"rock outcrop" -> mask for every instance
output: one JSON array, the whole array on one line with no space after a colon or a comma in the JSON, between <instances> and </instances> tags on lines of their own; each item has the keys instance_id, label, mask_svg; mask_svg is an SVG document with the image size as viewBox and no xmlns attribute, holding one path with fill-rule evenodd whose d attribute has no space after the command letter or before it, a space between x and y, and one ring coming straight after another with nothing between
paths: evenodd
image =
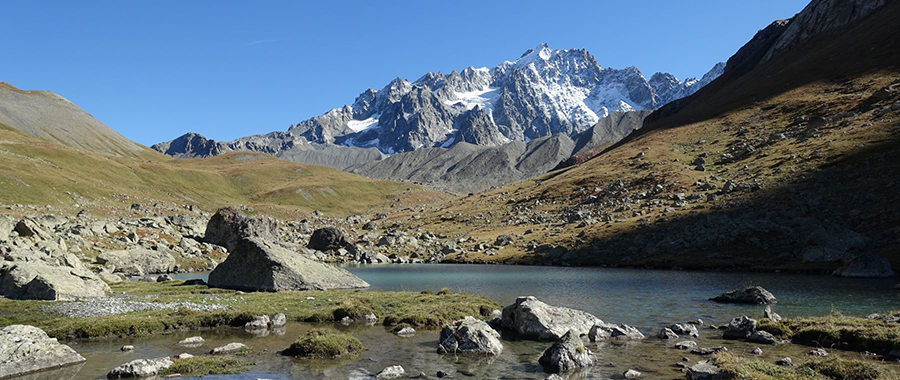
<instances>
[{"instance_id":1,"label":"rock outcrop","mask_svg":"<svg viewBox=\"0 0 900 380\"><path fill-rule=\"evenodd\" d=\"M746 288L728 292L713 298L711 300L722 303L766 304L772 304L777 303L777 300L773 294L769 292L761 286L751 286Z\"/></svg>"},{"instance_id":2,"label":"rock outcrop","mask_svg":"<svg viewBox=\"0 0 900 380\"><path fill-rule=\"evenodd\" d=\"M561 307L551 306L532 296L517 298L516 302L502 310L501 326L514 332L524 339L529 339L545 341L552 341L558 339L570 331L574 331L579 335L587 335L595 325L605 325L603 321L587 312Z\"/></svg>"},{"instance_id":3,"label":"rock outcrop","mask_svg":"<svg viewBox=\"0 0 900 380\"><path fill-rule=\"evenodd\" d=\"M555 373L566 372L581 368L589 367L593 365L595 360L592 352L585 347L577 331L571 330L566 333L553 345L545 351L538 361L547 373Z\"/></svg>"},{"instance_id":4,"label":"rock outcrop","mask_svg":"<svg viewBox=\"0 0 900 380\"><path fill-rule=\"evenodd\" d=\"M116 267L115 271L127 275L140 276L148 274L155 274L168 273L174 270L176 260L169 252L138 248L140 249L122 250L104 252L97 256L97 261L102 264L111 264Z\"/></svg>"},{"instance_id":5,"label":"rock outcrop","mask_svg":"<svg viewBox=\"0 0 900 380\"><path fill-rule=\"evenodd\" d=\"M838 269L834 271L834 275L842 277L865 278L890 277L894 275L890 262L887 258L876 254L864 254L854 258Z\"/></svg>"},{"instance_id":6,"label":"rock outcrop","mask_svg":"<svg viewBox=\"0 0 900 380\"><path fill-rule=\"evenodd\" d=\"M247 215L239 211L231 209L221 209L213 216L207 228L207 242L226 246L230 253L227 259L216 267L210 274L208 282L210 286L224 288L257 291L302 290L346 289L368 287L369 284L344 269L308 258L301 254L263 239L270 236L275 222L267 217Z\"/></svg>"},{"instance_id":7,"label":"rock outcrop","mask_svg":"<svg viewBox=\"0 0 900 380\"><path fill-rule=\"evenodd\" d=\"M0 267L0 295L13 299L62 300L72 300L83 297L96 297L105 296L110 290L109 286L98 277L85 269L51 265L43 262L14 262Z\"/></svg>"},{"instance_id":8,"label":"rock outcrop","mask_svg":"<svg viewBox=\"0 0 900 380\"><path fill-rule=\"evenodd\" d=\"M42 330L36 327L27 325L11 325L0 329L0 378L8 378L85 362L85 358L66 345L59 343L55 338L51 338Z\"/></svg>"},{"instance_id":9,"label":"rock outcrop","mask_svg":"<svg viewBox=\"0 0 900 380\"><path fill-rule=\"evenodd\" d=\"M464 354L487 355L498 355L503 351L503 346L500 340L500 334L483 321L469 316L464 318L444 327L440 333L439 344L437 352L441 354Z\"/></svg>"}]
</instances>

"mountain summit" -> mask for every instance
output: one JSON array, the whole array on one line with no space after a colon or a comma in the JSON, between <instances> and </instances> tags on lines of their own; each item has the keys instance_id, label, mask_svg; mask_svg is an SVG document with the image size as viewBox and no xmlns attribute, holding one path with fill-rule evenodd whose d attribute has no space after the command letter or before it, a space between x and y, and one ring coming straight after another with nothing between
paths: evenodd
<instances>
[{"instance_id":1,"label":"mountain summit","mask_svg":"<svg viewBox=\"0 0 900 380\"><path fill-rule=\"evenodd\" d=\"M449 147L461 142L485 146L497 146L513 141L527 141L560 133L572 136L588 129L612 112L655 109L673 100L692 94L723 73L724 63L717 64L702 78L682 81L667 73L656 73L648 81L636 67L617 69L603 67L584 49L552 49L544 43L527 51L514 61L506 61L492 68L468 68L448 74L429 72L413 82L398 77L379 90L367 89L360 94L352 104L330 110L324 114L292 125L288 131L239 139L229 143L219 143L223 149L204 149L198 152L174 150L171 142L159 144L154 148L168 154L182 157L203 156L214 152L241 149L277 153L298 144L296 139L302 137L303 142L375 149L387 154L398 153L433 147ZM253 138L254 144L244 142Z\"/></svg>"}]
</instances>

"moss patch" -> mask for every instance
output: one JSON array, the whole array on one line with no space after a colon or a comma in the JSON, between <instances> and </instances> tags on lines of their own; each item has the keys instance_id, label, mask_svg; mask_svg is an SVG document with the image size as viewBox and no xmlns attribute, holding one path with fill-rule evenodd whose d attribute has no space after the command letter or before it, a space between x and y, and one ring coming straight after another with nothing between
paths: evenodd
<instances>
[{"instance_id":1,"label":"moss patch","mask_svg":"<svg viewBox=\"0 0 900 380\"><path fill-rule=\"evenodd\" d=\"M203 312L187 310L169 310L141 311L106 317L72 318L53 315L42 311L40 307L52 304L47 302L0 299L0 325L29 324L42 328L52 336L60 339L75 338L86 339L106 337L127 337L163 334L170 332L226 326L242 326L256 315L284 313L289 320L315 322L335 322L347 315L356 320L371 312L378 316L384 325L391 326L402 323L419 328L437 328L468 315L483 316L500 305L485 298L465 293L438 295L415 292L377 292L352 290L265 292L239 294L231 290L210 288L204 285L184 285L183 280L161 283L127 282L111 285L114 294L142 295L140 301L161 302L191 302L203 304L218 304L226 306L228 310Z\"/></svg>"},{"instance_id":2,"label":"moss patch","mask_svg":"<svg viewBox=\"0 0 900 380\"><path fill-rule=\"evenodd\" d=\"M174 360L174 364L159 374L164 376L174 374L180 374L184 376L196 377L200 376L224 374L235 374L249 371L252 364L248 361L232 358L217 356L210 356L204 355L183 359L178 359Z\"/></svg>"},{"instance_id":3,"label":"moss patch","mask_svg":"<svg viewBox=\"0 0 900 380\"><path fill-rule=\"evenodd\" d=\"M759 328L782 338L789 338L795 343L817 346L832 347L856 351L868 351L885 354L894 349L900 349L900 324L864 318L844 316L839 313L823 317L790 318L779 322L768 320L761 320Z\"/></svg>"},{"instance_id":4,"label":"moss patch","mask_svg":"<svg viewBox=\"0 0 900 380\"><path fill-rule=\"evenodd\" d=\"M894 380L898 378L895 374L873 363L860 360L849 360L836 357L820 358L814 358L795 367L784 367L754 359L743 358L727 352L717 354L717 365L724 371L736 379L758 380Z\"/></svg>"},{"instance_id":5,"label":"moss patch","mask_svg":"<svg viewBox=\"0 0 900 380\"><path fill-rule=\"evenodd\" d=\"M360 340L350 335L321 329L310 330L305 336L300 338L282 353L285 355L313 359L334 359L354 357L359 355L365 350Z\"/></svg>"}]
</instances>

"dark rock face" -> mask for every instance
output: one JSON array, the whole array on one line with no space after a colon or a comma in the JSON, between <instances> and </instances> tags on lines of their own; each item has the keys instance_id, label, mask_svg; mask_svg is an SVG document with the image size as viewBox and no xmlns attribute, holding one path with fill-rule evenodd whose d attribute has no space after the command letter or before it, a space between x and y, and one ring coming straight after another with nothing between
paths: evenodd
<instances>
[{"instance_id":1,"label":"dark rock face","mask_svg":"<svg viewBox=\"0 0 900 380\"><path fill-rule=\"evenodd\" d=\"M839 269L835 270L834 275L842 277L866 278L889 277L894 275L890 262L887 258L876 254L864 254L854 258Z\"/></svg>"},{"instance_id":2,"label":"dark rock face","mask_svg":"<svg viewBox=\"0 0 900 380\"><path fill-rule=\"evenodd\" d=\"M215 156L227 152L227 148L222 144L193 132L189 132L173 140L152 145L151 148L165 154L178 158L207 157Z\"/></svg>"},{"instance_id":3,"label":"dark rock face","mask_svg":"<svg viewBox=\"0 0 900 380\"><path fill-rule=\"evenodd\" d=\"M307 246L308 248L323 251L341 248L349 244L343 231L334 227L324 227L314 231Z\"/></svg>"},{"instance_id":4,"label":"dark rock face","mask_svg":"<svg viewBox=\"0 0 900 380\"><path fill-rule=\"evenodd\" d=\"M724 69L724 73L730 75L741 75L749 71L756 66L778 38L783 33L790 21L789 19L775 21L765 28L756 33L750 41L743 46L728 60Z\"/></svg>"},{"instance_id":5,"label":"dark rock face","mask_svg":"<svg viewBox=\"0 0 900 380\"><path fill-rule=\"evenodd\" d=\"M85 362L85 358L66 345L58 343L57 339L51 338L42 330L36 327L27 325L11 325L0 329L0 378L12 377Z\"/></svg>"},{"instance_id":6,"label":"dark rock face","mask_svg":"<svg viewBox=\"0 0 900 380\"><path fill-rule=\"evenodd\" d=\"M761 286L752 286L742 289L728 292L713 298L711 300L722 303L764 304L772 304L777 303L777 298Z\"/></svg>"},{"instance_id":7,"label":"dark rock face","mask_svg":"<svg viewBox=\"0 0 900 380\"><path fill-rule=\"evenodd\" d=\"M231 250L243 239L248 238L258 238L266 240L275 240L274 231L277 231L274 219L257 215L250 215L243 211L233 208L227 207L219 210L212 216L207 225L204 240L209 243L219 245Z\"/></svg>"},{"instance_id":8,"label":"dark rock face","mask_svg":"<svg viewBox=\"0 0 900 380\"><path fill-rule=\"evenodd\" d=\"M576 331L572 330L566 333L552 346L545 351L539 360L539 362L547 373L555 373L566 372L594 365L595 359L592 352L584 346L583 342Z\"/></svg>"}]
</instances>

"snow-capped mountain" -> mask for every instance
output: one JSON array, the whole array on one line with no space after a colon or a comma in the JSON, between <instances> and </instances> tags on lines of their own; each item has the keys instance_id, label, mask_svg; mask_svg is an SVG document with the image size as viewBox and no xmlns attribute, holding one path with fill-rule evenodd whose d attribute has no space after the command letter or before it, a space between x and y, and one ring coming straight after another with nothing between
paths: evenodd
<instances>
[{"instance_id":1,"label":"snow-capped mountain","mask_svg":"<svg viewBox=\"0 0 900 380\"><path fill-rule=\"evenodd\" d=\"M398 77L379 90L369 89L361 93L352 104L333 109L324 114L292 125L287 132L273 132L268 140L253 136L225 143L227 149L257 149L273 154L300 143L291 143L293 139L302 137L303 142L365 148L376 148L384 153L391 154L432 147L449 147L461 142L490 146L497 146L513 141L527 141L560 133L572 136L589 128L612 112L655 109L673 100L690 95L720 75L725 63L719 63L700 79L680 80L668 73L656 73L649 80L635 67L616 69L603 67L584 49L552 49L543 43L513 61L506 61L492 68L468 68L448 74L429 72L413 82ZM270 140L274 146L258 146ZM192 152L177 152L183 156L190 156Z\"/></svg>"},{"instance_id":2,"label":"snow-capped mountain","mask_svg":"<svg viewBox=\"0 0 900 380\"><path fill-rule=\"evenodd\" d=\"M612 69L600 66L593 56L584 49L554 50L543 44L527 51L519 59L504 62L493 68L468 68L446 74L429 72L412 83L399 77L380 90L369 89L359 95L352 105L334 109L325 114L291 126L289 132L313 142L362 147L375 147L386 153L396 153L428 147L448 147L462 141L480 145L498 145L515 140L525 141L558 133L572 135L590 127L611 112L654 109L673 100L689 95L721 74L725 63L719 63L702 78L682 81L667 73L655 73L649 82L637 68Z\"/></svg>"}]
</instances>

